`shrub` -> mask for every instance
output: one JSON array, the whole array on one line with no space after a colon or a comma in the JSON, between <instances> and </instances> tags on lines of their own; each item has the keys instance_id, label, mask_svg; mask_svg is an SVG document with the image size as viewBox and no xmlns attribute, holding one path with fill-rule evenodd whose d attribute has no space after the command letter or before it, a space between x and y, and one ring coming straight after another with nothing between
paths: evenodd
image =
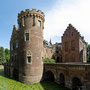
<instances>
[{"instance_id":1,"label":"shrub","mask_svg":"<svg viewBox=\"0 0 90 90\"><path fill-rule=\"evenodd\" d=\"M55 63L55 60L53 59L45 58L44 57L43 62L48 63Z\"/></svg>"}]
</instances>

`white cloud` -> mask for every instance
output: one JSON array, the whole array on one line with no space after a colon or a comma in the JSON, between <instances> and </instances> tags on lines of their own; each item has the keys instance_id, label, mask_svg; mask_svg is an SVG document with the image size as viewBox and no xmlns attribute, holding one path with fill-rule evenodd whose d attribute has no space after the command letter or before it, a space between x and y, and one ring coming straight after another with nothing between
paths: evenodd
<instances>
[{"instance_id":1,"label":"white cloud","mask_svg":"<svg viewBox=\"0 0 90 90\"><path fill-rule=\"evenodd\" d=\"M56 38L56 41L59 41L64 32L70 22L81 34L81 35L85 37L86 42L89 42L90 44L90 39L89 41L90 35L90 9L89 11L90 7L90 0L57 0L57 1L51 10L46 13L45 22L44 37L45 39L49 40L51 36L52 39L55 38L56 35L58 38ZM54 40L53 42L55 42L55 39Z\"/></svg>"}]
</instances>

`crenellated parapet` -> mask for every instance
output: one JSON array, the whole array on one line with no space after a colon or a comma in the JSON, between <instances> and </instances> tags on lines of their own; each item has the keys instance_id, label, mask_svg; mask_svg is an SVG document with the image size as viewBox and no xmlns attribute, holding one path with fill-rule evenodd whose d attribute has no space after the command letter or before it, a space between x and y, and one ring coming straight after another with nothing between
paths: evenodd
<instances>
[{"instance_id":1,"label":"crenellated parapet","mask_svg":"<svg viewBox=\"0 0 90 90\"><path fill-rule=\"evenodd\" d=\"M41 10L31 9L33 10L26 9L25 11L23 10L19 13L18 14L18 25L22 20L22 18L32 17L36 17L42 19L44 21L45 20L44 17L45 16L43 12Z\"/></svg>"}]
</instances>

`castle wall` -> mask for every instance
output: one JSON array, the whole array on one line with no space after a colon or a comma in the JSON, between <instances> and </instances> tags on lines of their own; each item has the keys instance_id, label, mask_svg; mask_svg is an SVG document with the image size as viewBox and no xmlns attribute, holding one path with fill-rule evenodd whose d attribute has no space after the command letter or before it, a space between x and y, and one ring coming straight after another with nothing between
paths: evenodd
<instances>
[{"instance_id":1,"label":"castle wall","mask_svg":"<svg viewBox=\"0 0 90 90\"><path fill-rule=\"evenodd\" d=\"M85 63L87 62L86 49L86 47L87 49L86 44L83 38L81 36L79 39L79 54L80 52L79 56L80 60Z\"/></svg>"},{"instance_id":2,"label":"castle wall","mask_svg":"<svg viewBox=\"0 0 90 90\"><path fill-rule=\"evenodd\" d=\"M43 46L43 58L47 58L51 59L53 55L53 51L54 53L53 48L54 47L51 47Z\"/></svg>"}]
</instances>

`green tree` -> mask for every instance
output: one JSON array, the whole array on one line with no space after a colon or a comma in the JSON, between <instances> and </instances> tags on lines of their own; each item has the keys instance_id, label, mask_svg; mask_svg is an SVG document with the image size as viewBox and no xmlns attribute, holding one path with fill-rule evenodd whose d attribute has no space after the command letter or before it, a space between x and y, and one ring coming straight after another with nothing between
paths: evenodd
<instances>
[{"instance_id":1,"label":"green tree","mask_svg":"<svg viewBox=\"0 0 90 90\"><path fill-rule=\"evenodd\" d=\"M0 64L4 64L5 62L5 52L3 47L0 47Z\"/></svg>"},{"instance_id":2,"label":"green tree","mask_svg":"<svg viewBox=\"0 0 90 90\"><path fill-rule=\"evenodd\" d=\"M0 47L0 65L5 63L9 61L10 59L10 50L6 48L5 50L3 47Z\"/></svg>"},{"instance_id":3,"label":"green tree","mask_svg":"<svg viewBox=\"0 0 90 90\"><path fill-rule=\"evenodd\" d=\"M42 60L46 63L55 63L55 60L53 59L45 58Z\"/></svg>"},{"instance_id":4,"label":"green tree","mask_svg":"<svg viewBox=\"0 0 90 90\"><path fill-rule=\"evenodd\" d=\"M5 59L7 63L10 59L10 51L7 47L5 50Z\"/></svg>"}]
</instances>

